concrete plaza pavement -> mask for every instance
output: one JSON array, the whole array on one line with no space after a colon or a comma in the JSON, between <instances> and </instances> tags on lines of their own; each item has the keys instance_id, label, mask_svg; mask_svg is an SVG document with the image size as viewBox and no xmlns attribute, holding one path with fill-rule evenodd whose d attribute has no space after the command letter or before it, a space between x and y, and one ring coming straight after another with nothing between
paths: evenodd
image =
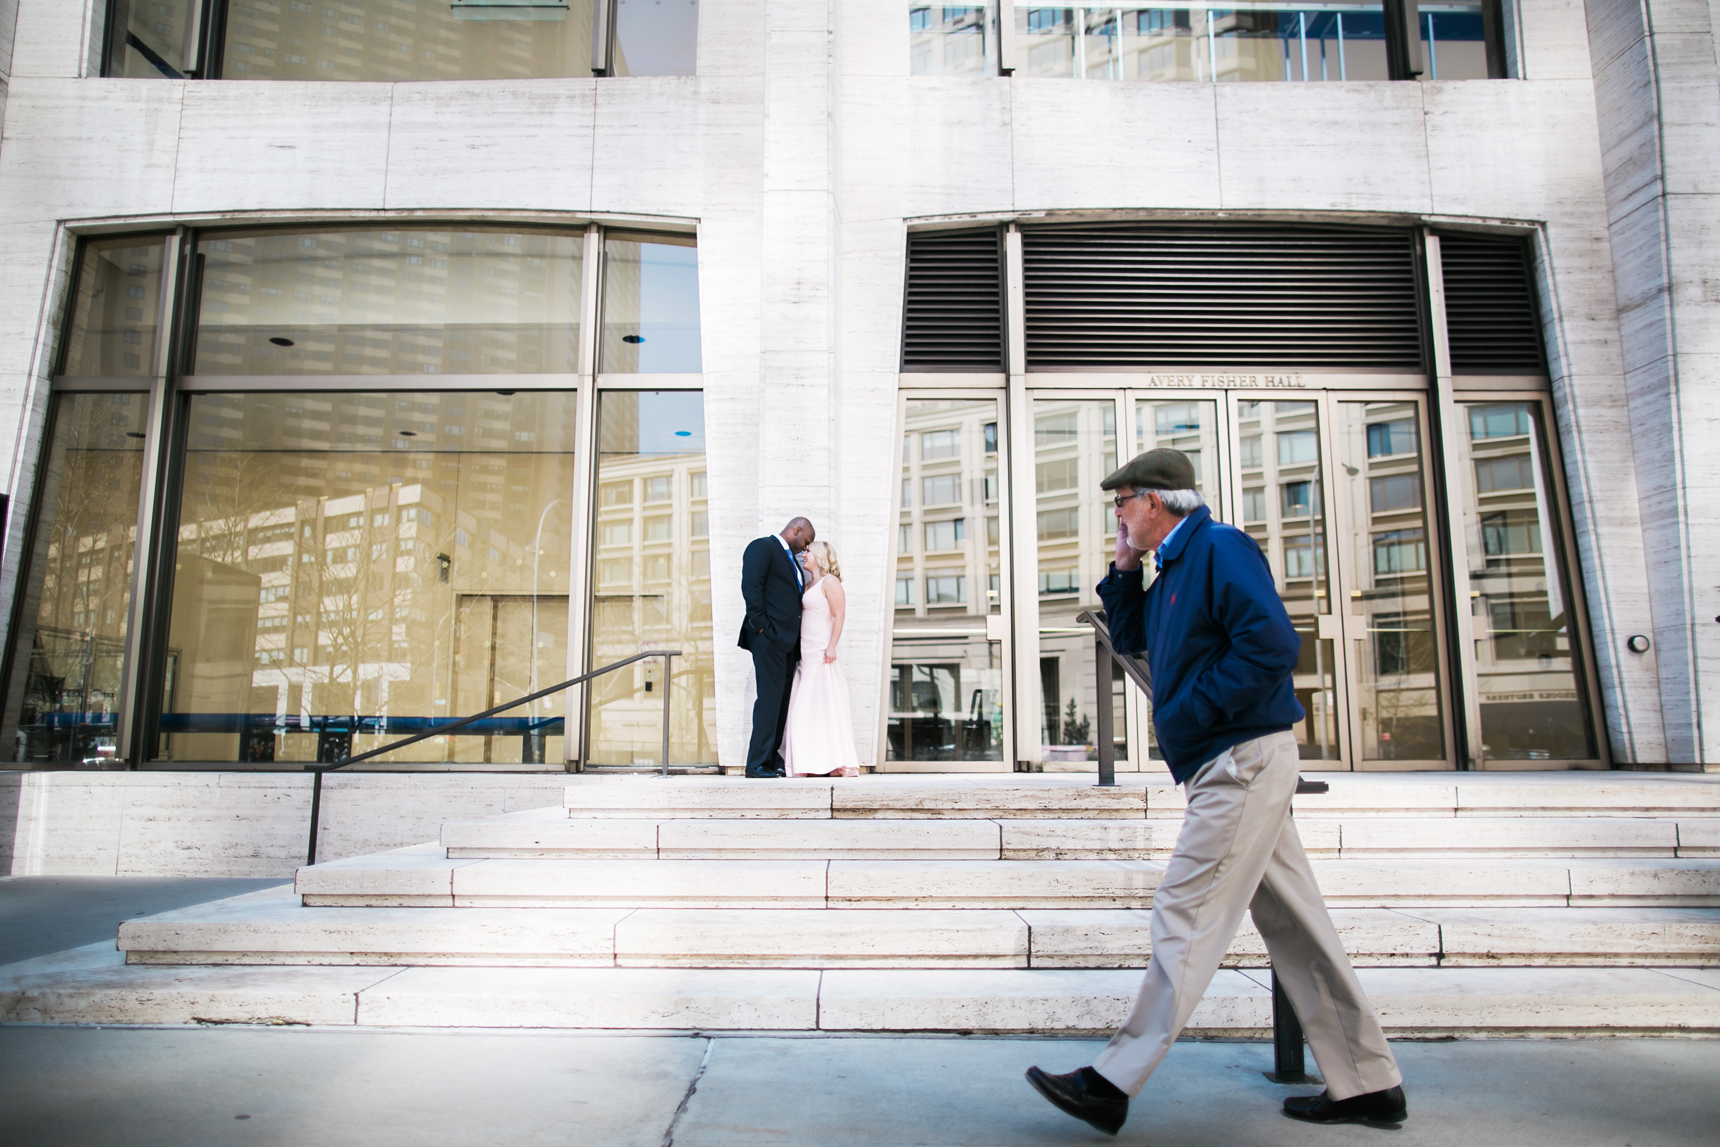
<instances>
[{"instance_id":1,"label":"concrete plaza pavement","mask_svg":"<svg viewBox=\"0 0 1720 1147\"><path fill-rule=\"evenodd\" d=\"M851 1147L1030 1147L1105 1143L1107 1138L1051 1109L1021 1079L1030 1063L1061 1071L1089 1062L1101 1045L1093 1040L652 1035L550 1032L213 1028L191 1029L0 1026L0 1142L7 1147L190 1147L203 1144L404 1147L587 1145L610 1147L747 1147L763 1143ZM1399 1130L1306 1126L1277 1113L1283 1095L1304 1092L1266 1081L1271 1049L1264 1043L1181 1042L1143 1093L1117 1142L1165 1147L1288 1147L1357 1144L1404 1147L1654 1147L1711 1144L1720 1121L1720 1041L1605 1039L1397 1043L1412 1114Z\"/></svg>"}]
</instances>

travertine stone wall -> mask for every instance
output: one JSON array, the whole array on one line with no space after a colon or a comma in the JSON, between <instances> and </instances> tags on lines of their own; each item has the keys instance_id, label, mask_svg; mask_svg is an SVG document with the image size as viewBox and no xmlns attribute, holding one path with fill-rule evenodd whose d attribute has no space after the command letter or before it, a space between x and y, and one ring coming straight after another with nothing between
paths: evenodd
<instances>
[{"instance_id":1,"label":"travertine stone wall","mask_svg":"<svg viewBox=\"0 0 1720 1147\"><path fill-rule=\"evenodd\" d=\"M304 773L0 772L0 875L56 875L290 877L306 857L312 780ZM438 840L443 822L561 805L565 775L353 774L325 778L319 837L319 862Z\"/></svg>"},{"instance_id":2,"label":"travertine stone wall","mask_svg":"<svg viewBox=\"0 0 1720 1147\"><path fill-rule=\"evenodd\" d=\"M1713 498L1720 489L1720 457L1711 446L1720 423L1720 277L1714 269L1716 240L1720 235L1720 90L1711 7L1705 0L1590 0L1588 18L1617 298L1642 529L1647 555L1654 647L1646 658L1657 670L1669 760L1720 764L1720 582L1713 567L1720 543Z\"/></svg>"}]
</instances>

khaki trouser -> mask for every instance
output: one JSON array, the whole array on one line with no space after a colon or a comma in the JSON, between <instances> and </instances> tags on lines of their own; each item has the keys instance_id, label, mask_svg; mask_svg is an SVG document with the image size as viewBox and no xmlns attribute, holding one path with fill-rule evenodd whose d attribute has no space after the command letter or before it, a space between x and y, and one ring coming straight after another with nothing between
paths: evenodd
<instances>
[{"instance_id":1,"label":"khaki trouser","mask_svg":"<svg viewBox=\"0 0 1720 1147\"><path fill-rule=\"evenodd\" d=\"M1292 735L1284 731L1239 744L1206 764L1185 784L1188 812L1163 880L1154 893L1151 921L1152 954L1142 989L1131 1016L1092 1065L1101 1075L1132 1096L1138 1094L1188 1021L1218 967L1246 909L1250 909L1333 1100L1390 1088L1402 1082L1394 1057L1337 936L1289 813L1299 773L1298 749Z\"/></svg>"}]
</instances>

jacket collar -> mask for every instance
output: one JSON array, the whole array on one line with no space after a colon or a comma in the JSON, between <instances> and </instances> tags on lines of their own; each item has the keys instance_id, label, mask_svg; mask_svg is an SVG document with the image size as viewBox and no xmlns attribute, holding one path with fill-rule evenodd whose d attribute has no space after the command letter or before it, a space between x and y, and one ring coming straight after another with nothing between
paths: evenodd
<instances>
[{"instance_id":1,"label":"jacket collar","mask_svg":"<svg viewBox=\"0 0 1720 1147\"><path fill-rule=\"evenodd\" d=\"M1209 508L1203 505L1198 507L1184 519L1167 545L1162 545L1154 556L1161 568L1167 563L1176 559L1186 547L1193 534L1212 517Z\"/></svg>"}]
</instances>

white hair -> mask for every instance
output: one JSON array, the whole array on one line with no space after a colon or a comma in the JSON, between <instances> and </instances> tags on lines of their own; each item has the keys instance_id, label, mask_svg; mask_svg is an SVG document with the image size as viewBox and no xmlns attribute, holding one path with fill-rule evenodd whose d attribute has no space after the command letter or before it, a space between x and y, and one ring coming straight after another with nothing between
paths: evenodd
<instances>
[{"instance_id":1,"label":"white hair","mask_svg":"<svg viewBox=\"0 0 1720 1147\"><path fill-rule=\"evenodd\" d=\"M1158 495L1166 510L1180 517L1185 517L1196 509L1206 504L1203 496L1198 490L1190 489L1181 490L1157 490L1151 491Z\"/></svg>"}]
</instances>

